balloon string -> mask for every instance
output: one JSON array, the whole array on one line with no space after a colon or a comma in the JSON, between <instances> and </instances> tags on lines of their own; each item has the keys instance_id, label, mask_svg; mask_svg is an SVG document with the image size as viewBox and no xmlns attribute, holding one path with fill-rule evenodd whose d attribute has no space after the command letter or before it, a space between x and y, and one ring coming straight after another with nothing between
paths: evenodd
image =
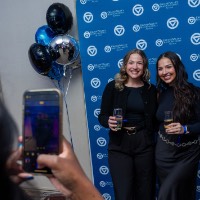
<instances>
[{"instance_id":1,"label":"balloon string","mask_svg":"<svg viewBox=\"0 0 200 200\"><path fill-rule=\"evenodd\" d=\"M64 94L64 90L63 91L63 96L65 104L67 114L68 126L69 132L71 143L72 149L74 149L73 145L72 132L71 134L70 122L68 109L67 102L67 96L70 83L70 81L72 77L71 74L68 80L66 91ZM64 80L63 82L63 89L64 89ZM65 76L64 77L66 80Z\"/></svg>"},{"instance_id":2,"label":"balloon string","mask_svg":"<svg viewBox=\"0 0 200 200\"><path fill-rule=\"evenodd\" d=\"M68 109L67 104L66 97L67 95L67 90L66 93L64 93L64 82L62 86L61 81L56 82L59 84L57 86L53 80L54 85L58 88L59 88L61 92L63 95L63 99L65 104L67 116L68 125L68 129L71 143L72 149L74 149L73 145L72 132L71 134L70 122ZM70 78L67 85L68 85L67 88L68 91L69 85L69 81L70 83L71 75Z\"/></svg>"}]
</instances>

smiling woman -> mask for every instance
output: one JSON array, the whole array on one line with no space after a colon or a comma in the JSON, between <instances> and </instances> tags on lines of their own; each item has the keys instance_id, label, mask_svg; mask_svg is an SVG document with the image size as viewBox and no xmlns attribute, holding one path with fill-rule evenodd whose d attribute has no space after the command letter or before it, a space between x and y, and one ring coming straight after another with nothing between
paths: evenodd
<instances>
[{"instance_id":1,"label":"smiling woman","mask_svg":"<svg viewBox=\"0 0 200 200\"><path fill-rule=\"evenodd\" d=\"M129 200L134 198L136 200L153 200L154 198L155 185L154 162L154 144L153 139L155 120L155 115L157 104L156 93L156 89L154 85L150 84L149 80L150 76L148 69L148 60L144 52L138 49L133 49L124 56L122 65L119 72L115 75L115 79L107 84L103 93L101 105L101 110L98 118L101 125L109 129L108 159L110 171L114 187L115 200ZM118 128L118 121L113 112L115 108L121 109L123 121L121 128Z\"/></svg>"},{"instance_id":2,"label":"smiling woman","mask_svg":"<svg viewBox=\"0 0 200 200\"><path fill-rule=\"evenodd\" d=\"M200 89L187 81L188 75L182 62L177 54L173 52L165 52L158 57L157 64L157 82L159 97L159 104L156 116L159 123L159 129L156 147L156 160L157 172L160 188L158 200L170 200L185 199L196 200L196 178L200 156L199 142L200 128ZM164 112L172 110L173 116L173 121L164 128Z\"/></svg>"}]
</instances>

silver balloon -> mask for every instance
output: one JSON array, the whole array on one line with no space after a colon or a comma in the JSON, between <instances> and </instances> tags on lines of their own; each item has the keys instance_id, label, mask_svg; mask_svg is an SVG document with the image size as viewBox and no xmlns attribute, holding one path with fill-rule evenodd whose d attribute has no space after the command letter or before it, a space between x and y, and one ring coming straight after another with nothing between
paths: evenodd
<instances>
[{"instance_id":1,"label":"silver balloon","mask_svg":"<svg viewBox=\"0 0 200 200\"><path fill-rule=\"evenodd\" d=\"M71 36L67 34L65 35L58 35L53 38L50 43L49 46L54 53L59 55L57 59L54 61L57 62L59 64L64 65L66 66L71 65L73 66L77 61L77 59L79 59L80 50L79 52L79 46L76 40Z\"/></svg>"}]
</instances>

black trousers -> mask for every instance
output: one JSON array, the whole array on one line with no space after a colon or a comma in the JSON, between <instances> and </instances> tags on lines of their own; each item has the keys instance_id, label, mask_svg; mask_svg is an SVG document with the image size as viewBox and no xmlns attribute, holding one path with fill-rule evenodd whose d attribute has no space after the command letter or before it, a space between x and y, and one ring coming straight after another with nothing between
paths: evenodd
<instances>
[{"instance_id":1,"label":"black trousers","mask_svg":"<svg viewBox=\"0 0 200 200\"><path fill-rule=\"evenodd\" d=\"M155 176L154 153L154 148L151 139L146 134L146 130L142 130L134 135L128 135L125 131L120 144L121 145L117 146L109 143L108 158L109 166L114 188L115 200L150 200L154 199L155 185Z\"/></svg>"}]
</instances>

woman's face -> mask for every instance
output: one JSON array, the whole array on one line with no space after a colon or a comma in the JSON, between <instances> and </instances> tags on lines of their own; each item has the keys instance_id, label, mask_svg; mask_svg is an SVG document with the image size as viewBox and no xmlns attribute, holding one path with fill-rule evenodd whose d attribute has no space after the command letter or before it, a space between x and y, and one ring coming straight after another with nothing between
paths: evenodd
<instances>
[{"instance_id":1,"label":"woman's face","mask_svg":"<svg viewBox=\"0 0 200 200\"><path fill-rule=\"evenodd\" d=\"M133 54L131 54L126 65L126 72L130 78L135 79L141 79L141 75L142 76L144 72L144 68L143 59L139 54L135 53Z\"/></svg>"},{"instance_id":2,"label":"woman's face","mask_svg":"<svg viewBox=\"0 0 200 200\"><path fill-rule=\"evenodd\" d=\"M176 72L173 64L170 59L163 57L165 58L161 58L158 62L158 75L162 81L163 81L167 84L171 84L174 80L176 76Z\"/></svg>"}]
</instances>

